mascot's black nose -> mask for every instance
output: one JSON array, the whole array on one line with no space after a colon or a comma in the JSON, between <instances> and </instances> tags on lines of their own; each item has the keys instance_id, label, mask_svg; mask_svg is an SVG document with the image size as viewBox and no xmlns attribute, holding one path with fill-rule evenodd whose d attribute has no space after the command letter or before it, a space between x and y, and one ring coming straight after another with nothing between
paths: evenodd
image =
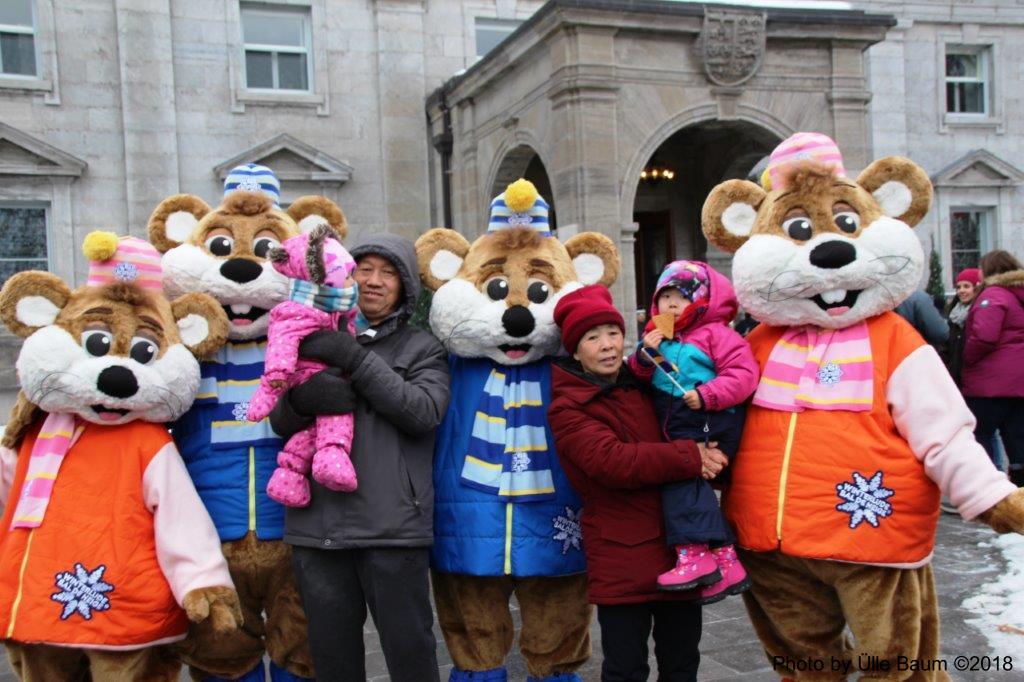
<instances>
[{"instance_id":1,"label":"mascot's black nose","mask_svg":"<svg viewBox=\"0 0 1024 682\"><path fill-rule=\"evenodd\" d=\"M818 268L829 269L836 269L848 265L856 259L856 249L851 243L841 240L831 240L822 243L813 248L810 254L810 263Z\"/></svg>"},{"instance_id":2,"label":"mascot's black nose","mask_svg":"<svg viewBox=\"0 0 1024 682\"><path fill-rule=\"evenodd\" d=\"M260 264L250 260L242 258L236 258L225 261L221 266L220 272L226 278L241 284L249 282L259 277L262 272L262 268Z\"/></svg>"},{"instance_id":3,"label":"mascot's black nose","mask_svg":"<svg viewBox=\"0 0 1024 682\"><path fill-rule=\"evenodd\" d=\"M502 322L505 329L508 334L514 337L524 337L529 335L535 328L535 321L533 316L526 307L518 305L507 308L502 317Z\"/></svg>"},{"instance_id":4,"label":"mascot's black nose","mask_svg":"<svg viewBox=\"0 0 1024 682\"><path fill-rule=\"evenodd\" d=\"M123 366L115 365L103 369L98 376L97 385L98 389L106 394L116 398L127 398L132 396L138 391L138 382L132 371Z\"/></svg>"}]
</instances>

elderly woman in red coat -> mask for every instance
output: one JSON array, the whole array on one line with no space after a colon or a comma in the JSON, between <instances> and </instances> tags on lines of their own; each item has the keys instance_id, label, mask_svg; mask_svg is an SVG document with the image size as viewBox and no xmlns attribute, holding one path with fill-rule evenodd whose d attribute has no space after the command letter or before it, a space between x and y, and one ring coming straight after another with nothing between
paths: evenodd
<instances>
[{"instance_id":1,"label":"elderly woman in red coat","mask_svg":"<svg viewBox=\"0 0 1024 682\"><path fill-rule=\"evenodd\" d=\"M695 680L699 661L698 647L701 631L701 606L687 600L685 593L668 593L657 590L657 576L675 565L675 556L667 544L662 519L660 484L698 476L715 477L728 461L720 451L686 440L665 442L650 397L623 362L624 323L605 288L594 284L565 296L553 312L569 357L556 362L552 371L552 403L548 414L561 464L583 501L581 524L588 565L588 597L597 606L603 652L602 682L646 680L649 673L647 643L653 622L656 657L661 681Z\"/></svg>"}]
</instances>

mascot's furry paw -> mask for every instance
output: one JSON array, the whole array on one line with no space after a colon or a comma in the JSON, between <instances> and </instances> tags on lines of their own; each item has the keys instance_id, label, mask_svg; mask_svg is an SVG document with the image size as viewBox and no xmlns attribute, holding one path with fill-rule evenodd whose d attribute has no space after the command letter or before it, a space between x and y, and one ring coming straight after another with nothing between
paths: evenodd
<instances>
[{"instance_id":1,"label":"mascot's furry paw","mask_svg":"<svg viewBox=\"0 0 1024 682\"><path fill-rule=\"evenodd\" d=\"M183 601L183 607L190 621L198 623L209 619L213 631L222 633L239 628L243 621L238 595L234 589L221 586L194 589L186 594Z\"/></svg>"},{"instance_id":2,"label":"mascot's furry paw","mask_svg":"<svg viewBox=\"0 0 1024 682\"><path fill-rule=\"evenodd\" d=\"M1015 532L1024 534L1024 488L1020 488L1003 499L995 505L978 516L979 521L989 526L998 533L1006 533Z\"/></svg>"}]
</instances>

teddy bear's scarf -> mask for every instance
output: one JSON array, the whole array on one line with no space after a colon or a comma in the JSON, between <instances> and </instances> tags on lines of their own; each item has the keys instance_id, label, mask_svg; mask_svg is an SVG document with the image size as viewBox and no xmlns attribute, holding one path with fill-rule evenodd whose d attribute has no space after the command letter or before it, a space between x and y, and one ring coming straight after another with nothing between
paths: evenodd
<instances>
[{"instance_id":1,"label":"teddy bear's scarf","mask_svg":"<svg viewBox=\"0 0 1024 682\"><path fill-rule=\"evenodd\" d=\"M536 364L520 366L507 366L493 369L486 383L476 415L461 478L464 485L501 497L525 501L551 500L555 497L550 451L546 435L546 410L541 385L544 368Z\"/></svg>"},{"instance_id":2,"label":"teddy bear's scarf","mask_svg":"<svg viewBox=\"0 0 1024 682\"><path fill-rule=\"evenodd\" d=\"M48 413L32 448L27 471L10 528L34 528L41 525L47 508L59 469L74 439L78 420L73 413Z\"/></svg>"},{"instance_id":3,"label":"teddy bear's scarf","mask_svg":"<svg viewBox=\"0 0 1024 682\"><path fill-rule=\"evenodd\" d=\"M754 404L777 410L799 412L805 409L859 411L871 411L874 392L873 362L867 323L862 321L847 328L838 330L822 329L812 325L794 327L787 330L772 349L753 399Z\"/></svg>"}]
</instances>

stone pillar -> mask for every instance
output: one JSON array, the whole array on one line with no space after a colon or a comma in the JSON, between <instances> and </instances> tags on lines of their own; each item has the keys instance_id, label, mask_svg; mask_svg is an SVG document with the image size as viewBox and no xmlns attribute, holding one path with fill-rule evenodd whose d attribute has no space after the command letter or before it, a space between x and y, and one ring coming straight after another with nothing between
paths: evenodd
<instances>
[{"instance_id":1,"label":"stone pillar","mask_svg":"<svg viewBox=\"0 0 1024 682\"><path fill-rule=\"evenodd\" d=\"M128 226L129 232L145 237L148 217L160 200L179 191L179 166L170 0L115 0L115 7L123 130Z\"/></svg>"},{"instance_id":2,"label":"stone pillar","mask_svg":"<svg viewBox=\"0 0 1024 682\"><path fill-rule=\"evenodd\" d=\"M871 97L864 68L866 44L854 43L834 43L832 47L832 61L831 88L827 95L833 118L833 138L843 153L845 167L852 173L863 169L871 159L868 107Z\"/></svg>"},{"instance_id":3,"label":"stone pillar","mask_svg":"<svg viewBox=\"0 0 1024 682\"><path fill-rule=\"evenodd\" d=\"M646 306L646 302L640 302L636 301L635 272L635 251L636 235L639 230L639 223L633 222L620 228L619 250L621 262L620 274L615 287L620 291L620 308L627 322L625 331L626 339L626 348L631 349L637 342L636 308Z\"/></svg>"},{"instance_id":4,"label":"stone pillar","mask_svg":"<svg viewBox=\"0 0 1024 682\"><path fill-rule=\"evenodd\" d=\"M419 0L377 0L374 4L376 29L378 71L378 100L381 136L381 171L386 230L415 239L430 226L426 125L424 118L423 101L426 89L424 54L424 18L425 4Z\"/></svg>"}]
</instances>

